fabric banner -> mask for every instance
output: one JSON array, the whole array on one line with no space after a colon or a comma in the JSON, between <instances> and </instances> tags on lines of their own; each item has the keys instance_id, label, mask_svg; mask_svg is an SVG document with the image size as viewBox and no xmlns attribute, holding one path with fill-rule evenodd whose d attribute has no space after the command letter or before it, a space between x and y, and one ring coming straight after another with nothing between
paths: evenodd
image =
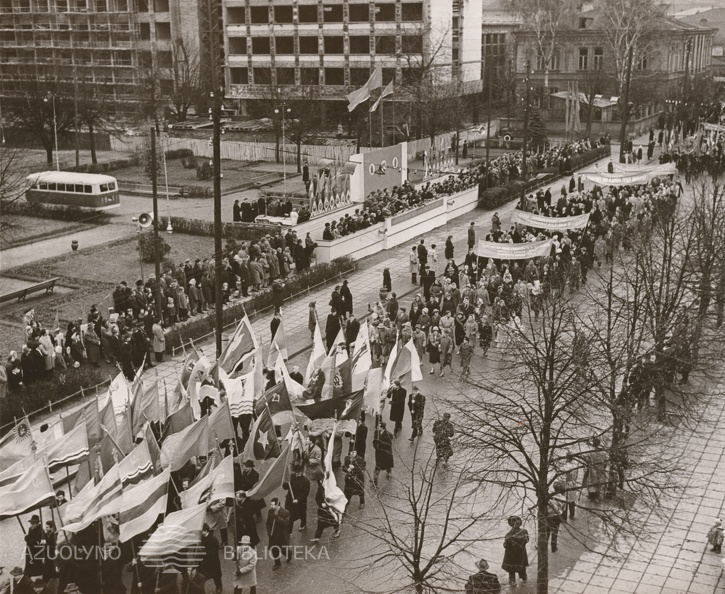
<instances>
[{"instance_id":1,"label":"fabric banner","mask_svg":"<svg viewBox=\"0 0 725 594\"><path fill-rule=\"evenodd\" d=\"M549 239L526 243L498 243L479 240L478 249L478 257L487 257L496 259L511 260L529 259L531 258L548 256L551 250L553 244L553 240Z\"/></svg>"},{"instance_id":2,"label":"fabric banner","mask_svg":"<svg viewBox=\"0 0 725 594\"><path fill-rule=\"evenodd\" d=\"M580 229L586 227L589 219L590 213L575 216L565 217L548 217L515 209L513 213L512 222L540 229L544 229L560 231L571 229Z\"/></svg>"},{"instance_id":3,"label":"fabric banner","mask_svg":"<svg viewBox=\"0 0 725 594\"><path fill-rule=\"evenodd\" d=\"M595 184L602 186L611 186L644 185L650 182L654 178L676 174L676 167L674 163L669 163L652 167L636 170L616 172L611 174L607 173L589 172L583 172L582 177Z\"/></svg>"},{"instance_id":4,"label":"fabric banner","mask_svg":"<svg viewBox=\"0 0 725 594\"><path fill-rule=\"evenodd\" d=\"M38 508L54 500L54 490L49 479L44 459L41 459L29 466L25 472L13 483L0 491L0 520L11 516L21 514Z\"/></svg>"}]
</instances>

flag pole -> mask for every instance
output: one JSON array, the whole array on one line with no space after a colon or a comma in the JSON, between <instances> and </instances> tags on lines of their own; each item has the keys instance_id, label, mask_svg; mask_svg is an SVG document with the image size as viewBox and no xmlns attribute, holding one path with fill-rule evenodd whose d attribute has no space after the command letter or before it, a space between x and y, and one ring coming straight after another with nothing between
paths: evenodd
<instances>
[{"instance_id":1,"label":"flag pole","mask_svg":"<svg viewBox=\"0 0 725 594\"><path fill-rule=\"evenodd\" d=\"M384 143L384 97L381 93L380 102L380 108L381 130L381 145L380 143L381 148L385 146Z\"/></svg>"},{"instance_id":2,"label":"flag pole","mask_svg":"<svg viewBox=\"0 0 725 594\"><path fill-rule=\"evenodd\" d=\"M369 135L369 145L372 146L372 118L371 111L372 97L368 96L368 113Z\"/></svg>"}]
</instances>

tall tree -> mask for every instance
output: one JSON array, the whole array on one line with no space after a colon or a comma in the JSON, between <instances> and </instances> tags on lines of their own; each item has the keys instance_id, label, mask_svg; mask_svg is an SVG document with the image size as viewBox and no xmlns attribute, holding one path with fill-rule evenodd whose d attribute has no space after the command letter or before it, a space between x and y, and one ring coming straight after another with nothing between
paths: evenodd
<instances>
[{"instance_id":1,"label":"tall tree","mask_svg":"<svg viewBox=\"0 0 725 594\"><path fill-rule=\"evenodd\" d=\"M77 102L79 126L87 128L89 139L89 145L92 163L97 165L96 133L101 132L115 135L120 133L121 129L114 119L115 106L113 92L107 85L98 84L89 77L84 77L79 81L75 90L78 94Z\"/></svg>"},{"instance_id":2,"label":"tall tree","mask_svg":"<svg viewBox=\"0 0 725 594\"><path fill-rule=\"evenodd\" d=\"M203 90L200 69L199 52L185 37L178 39L173 48L172 53L173 67L169 69L172 76L173 86L164 94L168 100L170 113L177 123L187 119L189 111L195 107L198 114L202 105L207 105L207 98Z\"/></svg>"}]
</instances>

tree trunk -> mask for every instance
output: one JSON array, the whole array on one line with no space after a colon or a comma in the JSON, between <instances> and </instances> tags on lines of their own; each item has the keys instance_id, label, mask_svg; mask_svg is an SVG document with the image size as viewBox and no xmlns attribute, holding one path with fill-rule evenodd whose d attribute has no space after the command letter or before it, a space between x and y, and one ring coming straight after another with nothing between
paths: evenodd
<instances>
[{"instance_id":1,"label":"tree trunk","mask_svg":"<svg viewBox=\"0 0 725 594\"><path fill-rule=\"evenodd\" d=\"M280 163L280 133L276 129L275 134L276 138L275 157L276 163Z\"/></svg>"},{"instance_id":2,"label":"tree trunk","mask_svg":"<svg viewBox=\"0 0 725 594\"><path fill-rule=\"evenodd\" d=\"M548 586L549 576L548 565L549 547L547 535L547 526L546 521L547 505L546 498L540 496L537 508L537 545L538 553L536 594L548 594Z\"/></svg>"},{"instance_id":3,"label":"tree trunk","mask_svg":"<svg viewBox=\"0 0 725 594\"><path fill-rule=\"evenodd\" d=\"M92 164L97 164L98 162L97 157L94 127L92 122L88 122L89 141L91 156Z\"/></svg>"},{"instance_id":4,"label":"tree trunk","mask_svg":"<svg viewBox=\"0 0 725 594\"><path fill-rule=\"evenodd\" d=\"M586 136L590 138L593 119L593 115L594 109L592 104L593 102L593 98L590 98L590 102L587 110L586 129Z\"/></svg>"},{"instance_id":5,"label":"tree trunk","mask_svg":"<svg viewBox=\"0 0 725 594\"><path fill-rule=\"evenodd\" d=\"M52 142L47 142L49 143L45 143L46 157L48 167L51 169L53 168L53 146Z\"/></svg>"},{"instance_id":6,"label":"tree trunk","mask_svg":"<svg viewBox=\"0 0 725 594\"><path fill-rule=\"evenodd\" d=\"M620 163L624 163L625 159L624 155L627 138L627 128L630 108L629 107L629 97L631 81L633 54L633 47L630 47L627 59L627 69L625 79L624 93L622 99L622 106L620 134L620 155L619 157Z\"/></svg>"},{"instance_id":7,"label":"tree trunk","mask_svg":"<svg viewBox=\"0 0 725 594\"><path fill-rule=\"evenodd\" d=\"M298 137L296 144L297 150L297 173L301 173L301 137Z\"/></svg>"}]
</instances>

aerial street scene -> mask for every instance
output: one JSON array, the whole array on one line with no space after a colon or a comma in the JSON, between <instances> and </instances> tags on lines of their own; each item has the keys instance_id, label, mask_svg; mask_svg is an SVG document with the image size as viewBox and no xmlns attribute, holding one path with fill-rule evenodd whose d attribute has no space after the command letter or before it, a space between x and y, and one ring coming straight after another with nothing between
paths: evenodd
<instances>
[{"instance_id":1,"label":"aerial street scene","mask_svg":"<svg viewBox=\"0 0 725 594\"><path fill-rule=\"evenodd\" d=\"M725 0L0 0L0 594L725 594Z\"/></svg>"}]
</instances>

